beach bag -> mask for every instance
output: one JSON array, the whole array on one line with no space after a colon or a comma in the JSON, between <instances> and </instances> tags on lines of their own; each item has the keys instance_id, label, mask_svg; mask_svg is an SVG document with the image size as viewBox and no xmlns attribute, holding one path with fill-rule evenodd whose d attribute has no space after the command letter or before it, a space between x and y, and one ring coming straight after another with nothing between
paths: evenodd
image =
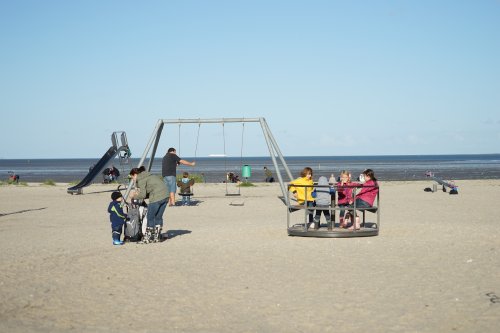
<instances>
[{"instance_id":1,"label":"beach bag","mask_svg":"<svg viewBox=\"0 0 500 333\"><path fill-rule=\"evenodd\" d=\"M129 241L134 242L141 240L142 236L142 229L143 219L146 213L146 209L140 201L133 199L131 204L129 206L128 213L128 217L125 226L125 239Z\"/></svg>"}]
</instances>

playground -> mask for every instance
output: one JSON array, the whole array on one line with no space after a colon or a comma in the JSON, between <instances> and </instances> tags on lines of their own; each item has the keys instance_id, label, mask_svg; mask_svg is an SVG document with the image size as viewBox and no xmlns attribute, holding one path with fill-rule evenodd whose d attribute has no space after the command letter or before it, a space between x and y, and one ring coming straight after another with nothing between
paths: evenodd
<instances>
[{"instance_id":1,"label":"playground","mask_svg":"<svg viewBox=\"0 0 500 333\"><path fill-rule=\"evenodd\" d=\"M0 265L0 332L152 332L163 331L186 332L382 332L392 331L419 332L497 332L500 321L500 269L498 264L500 231L497 226L500 209L496 202L500 194L500 180L465 180L460 182L461 194L452 196L442 193L431 194L421 191L430 181L382 182L383 204L383 229L378 236L351 239L295 237L287 236L285 208L278 183L257 183L255 187L242 189L243 206L229 205L237 198L225 196L224 184L197 184L195 195L200 202L196 207L168 207L165 213L165 231L169 237L167 241L146 246L132 243L119 247L112 246L106 207L113 185L94 184L87 187L84 195L68 195L64 185L46 187L37 183L19 187L0 187L0 227L2 234Z\"/></svg>"},{"instance_id":2,"label":"playground","mask_svg":"<svg viewBox=\"0 0 500 333\"><path fill-rule=\"evenodd\" d=\"M91 180L116 158L128 157L125 132L113 132L111 147L83 180L71 188L61 185L46 187L36 184L20 187L0 188L0 206L0 219L4 240L0 245L2 270L0 274L0 331L17 332L116 331L127 332L150 331L203 332L307 332L468 331L495 332L500 322L500 282L493 278L500 275L497 263L500 235L494 218L500 211L494 200L499 197L500 180L461 181L460 186L467 189L458 196L429 195L421 190L426 182L382 182L375 207L367 209L367 224L363 223L360 230L338 230L337 223L321 223L319 230L310 230L305 221L308 208L290 199L286 184L293 178L267 124L257 119L222 119L225 146L224 122L260 122L277 178L275 183L261 182L229 193L231 183L196 184L193 199L197 204L168 207L164 215L164 241L146 246L131 242L119 247L111 246L108 217L105 207L116 184L93 184ZM187 123L196 124L196 120L159 120L138 164L151 168L165 126ZM244 179L250 172L243 160L244 134L242 129L240 172ZM123 186L125 198L133 185ZM337 212L334 201L327 209ZM379 234L381 222L385 226Z\"/></svg>"},{"instance_id":3,"label":"playground","mask_svg":"<svg viewBox=\"0 0 500 333\"><path fill-rule=\"evenodd\" d=\"M380 228L380 194L376 195L376 204L364 208L353 206L352 214L358 217L358 213L362 213L363 217L361 227L357 226L352 232L345 232L335 220L336 212L343 209L336 204L336 195L332 195L330 203L322 208L333 217L333 221L329 221L325 229L320 222L315 231L308 227L307 217L308 209L306 203L298 203L296 199L290 195L289 184L294 178L265 118L222 118L200 119L159 119L156 124L137 166L143 166L147 171L151 171L162 139L162 134L172 140L173 136L172 125L177 126L178 143L179 151L181 146L181 125L196 125L195 130L191 129L191 137L195 137L194 158L196 162L201 126L205 125L222 125L223 152L220 156L226 160L227 155L226 144L226 126L232 124L241 124L240 165L241 176L245 179L242 184L237 174L227 169L227 163L224 164L227 177L225 181L225 196L241 196L241 185L246 185L247 180L251 175L251 166L243 164L244 158L245 124L258 124L262 132L260 135L268 149L281 191L281 199L286 208L287 216L287 231L289 235L304 237L344 238L378 236ZM66 190L70 194L83 194L83 188L88 186L104 167L118 157L122 166L129 164L130 150L125 132L119 131L111 135L112 145L99 161L92 167L82 181ZM124 196L124 204L126 204L130 192L135 185L133 181L129 181ZM294 211L301 211L305 212L304 219L292 219L290 213ZM183 199L183 204L187 205L187 200L193 195L191 186L188 191L181 195ZM365 215L368 211L376 214L375 221L368 222ZM113 167L105 169L109 176L109 170L117 170L112 174L119 175L119 171ZM231 204L238 206L244 205L244 201L238 201ZM375 184L372 189L379 193L379 186ZM305 191L313 190L311 186L305 186ZM334 185L332 183L326 187ZM233 191L228 190L233 187Z\"/></svg>"}]
</instances>

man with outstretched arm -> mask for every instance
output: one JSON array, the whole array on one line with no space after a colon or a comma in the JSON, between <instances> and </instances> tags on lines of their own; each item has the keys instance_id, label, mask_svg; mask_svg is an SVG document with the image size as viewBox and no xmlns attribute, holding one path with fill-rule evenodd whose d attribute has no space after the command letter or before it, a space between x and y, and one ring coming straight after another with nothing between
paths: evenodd
<instances>
[{"instance_id":1,"label":"man with outstretched arm","mask_svg":"<svg viewBox=\"0 0 500 333\"><path fill-rule=\"evenodd\" d=\"M167 187L169 194L169 206L174 206L175 204L176 180L176 170L178 165L181 164L189 166L195 166L195 162L191 162L181 159L176 153L176 148L169 148L162 160L162 176Z\"/></svg>"}]
</instances>

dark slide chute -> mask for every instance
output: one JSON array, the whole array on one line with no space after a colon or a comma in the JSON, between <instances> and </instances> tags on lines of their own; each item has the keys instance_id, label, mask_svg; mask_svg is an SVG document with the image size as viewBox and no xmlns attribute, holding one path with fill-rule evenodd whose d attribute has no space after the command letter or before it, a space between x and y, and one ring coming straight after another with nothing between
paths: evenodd
<instances>
[{"instance_id":1,"label":"dark slide chute","mask_svg":"<svg viewBox=\"0 0 500 333\"><path fill-rule=\"evenodd\" d=\"M101 172L110 161L116 156L119 151L115 146L111 146L108 150L97 163L82 180L81 182L74 186L67 189L67 192L71 194L82 194L82 188L90 185L96 176L101 174Z\"/></svg>"}]
</instances>

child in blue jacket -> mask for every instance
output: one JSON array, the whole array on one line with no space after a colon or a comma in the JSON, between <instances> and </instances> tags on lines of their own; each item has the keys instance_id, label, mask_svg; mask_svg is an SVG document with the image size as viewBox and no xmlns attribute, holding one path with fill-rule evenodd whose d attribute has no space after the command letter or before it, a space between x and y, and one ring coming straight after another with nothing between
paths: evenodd
<instances>
[{"instance_id":1,"label":"child in blue jacket","mask_svg":"<svg viewBox=\"0 0 500 333\"><path fill-rule=\"evenodd\" d=\"M121 240L121 236L123 232L123 226L125 223L127 215L123 211L122 207L120 205L122 198L122 193L116 191L111 194L111 201L108 207L108 212L110 215L110 220L112 229L112 233L113 245L122 245L125 243Z\"/></svg>"}]
</instances>

